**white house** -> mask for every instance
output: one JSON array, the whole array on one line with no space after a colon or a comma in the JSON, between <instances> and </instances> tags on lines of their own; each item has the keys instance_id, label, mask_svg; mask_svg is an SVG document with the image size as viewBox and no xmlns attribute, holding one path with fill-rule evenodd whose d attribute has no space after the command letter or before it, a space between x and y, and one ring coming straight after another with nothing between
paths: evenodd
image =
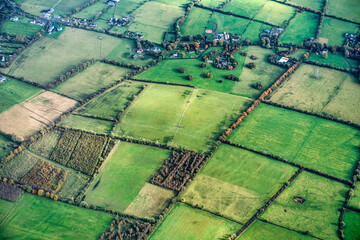
<instances>
[{"instance_id":1,"label":"white house","mask_svg":"<svg viewBox=\"0 0 360 240\"><path fill-rule=\"evenodd\" d=\"M286 57L282 57L279 61L279 63L287 63L289 60L290 59Z\"/></svg>"},{"instance_id":2,"label":"white house","mask_svg":"<svg viewBox=\"0 0 360 240\"><path fill-rule=\"evenodd\" d=\"M7 80L5 76L0 76L0 83L3 82L5 82Z\"/></svg>"}]
</instances>

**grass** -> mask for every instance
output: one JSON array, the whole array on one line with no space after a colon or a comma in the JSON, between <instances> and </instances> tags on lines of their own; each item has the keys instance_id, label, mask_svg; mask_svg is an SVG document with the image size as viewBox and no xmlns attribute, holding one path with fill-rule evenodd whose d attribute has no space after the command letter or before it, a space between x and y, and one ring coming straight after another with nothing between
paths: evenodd
<instances>
[{"instance_id":1,"label":"grass","mask_svg":"<svg viewBox=\"0 0 360 240\"><path fill-rule=\"evenodd\" d=\"M345 214L344 220L345 224L344 231L345 239L348 240L356 240L360 238L360 232L358 231L360 227L360 213L349 210L347 210Z\"/></svg>"},{"instance_id":2,"label":"grass","mask_svg":"<svg viewBox=\"0 0 360 240\"><path fill-rule=\"evenodd\" d=\"M114 83L123 79L126 74L132 71L131 69L116 66L100 62L96 62L96 63L87 68L86 70L77 74L71 78L53 88L53 91L64 94L75 99L80 100L85 100L98 91L107 87Z\"/></svg>"},{"instance_id":3,"label":"grass","mask_svg":"<svg viewBox=\"0 0 360 240\"><path fill-rule=\"evenodd\" d=\"M248 40L252 41L259 42L259 35L262 30L267 29L271 30L273 28L269 25L265 24L254 21L252 21L243 34L242 37L243 40Z\"/></svg>"},{"instance_id":4,"label":"grass","mask_svg":"<svg viewBox=\"0 0 360 240\"><path fill-rule=\"evenodd\" d=\"M58 143L59 140L61 135L61 132L57 131L52 131L48 133L35 142L30 145L29 148L31 151L36 153L46 158L49 158L53 150Z\"/></svg>"},{"instance_id":5,"label":"grass","mask_svg":"<svg viewBox=\"0 0 360 240\"><path fill-rule=\"evenodd\" d=\"M273 51L256 46L252 46L247 48L247 56L245 60L245 65L251 62L255 63L256 67L255 69L251 69L244 67L239 77L240 81L235 84L231 91L232 94L234 94L252 98L256 98L276 80L286 70L282 68L274 65L267 62L267 58ZM251 86L256 83L260 83L263 87L260 91ZM259 59L255 60L251 60L250 57L252 55L256 56Z\"/></svg>"},{"instance_id":6,"label":"grass","mask_svg":"<svg viewBox=\"0 0 360 240\"><path fill-rule=\"evenodd\" d=\"M183 36L203 34L211 16L212 12L201 8L193 7L189 15L181 26L181 33Z\"/></svg>"},{"instance_id":7,"label":"grass","mask_svg":"<svg viewBox=\"0 0 360 240\"><path fill-rule=\"evenodd\" d=\"M167 157L170 152L152 147L124 142L121 142L118 146L115 151L106 162L102 168L99 174L87 190L85 200L87 202L95 205L112 209L119 211L124 212L128 207L137 197L139 193L155 171L161 166L163 162ZM147 205L156 209L147 209L143 206L145 212L139 215L146 214L146 211L153 211L157 212L161 206L155 206L148 202ZM155 199L156 193L153 197Z\"/></svg>"},{"instance_id":8,"label":"grass","mask_svg":"<svg viewBox=\"0 0 360 240\"><path fill-rule=\"evenodd\" d=\"M101 11L105 10L108 6L108 5L101 1L97 2L84 9L79 12L78 12L73 15L72 16L76 18L89 19L91 19L97 14Z\"/></svg>"},{"instance_id":9,"label":"grass","mask_svg":"<svg viewBox=\"0 0 360 240\"><path fill-rule=\"evenodd\" d=\"M53 15L59 15L63 16L70 12L74 9L79 7L85 4L89 0L80 0L76 1L70 0L64 0L60 1L56 0L24 0L21 4L21 9L24 11L34 15L40 16L42 11L44 10L48 10L54 6L57 2L59 2L56 6L54 9Z\"/></svg>"},{"instance_id":10,"label":"grass","mask_svg":"<svg viewBox=\"0 0 360 240\"><path fill-rule=\"evenodd\" d=\"M301 13L298 13L296 17L291 21L285 32L281 35L280 40L281 42L285 43L300 44L304 42L305 38L311 38L315 37L316 32L319 19L319 15L309 12L305 12Z\"/></svg>"},{"instance_id":11,"label":"grass","mask_svg":"<svg viewBox=\"0 0 360 240\"><path fill-rule=\"evenodd\" d=\"M79 64L92 58L101 59L108 55L117 45L120 41L119 39L108 35L74 28L66 28L58 38L59 39L47 38L42 38L34 43L31 47L27 48L13 63L9 69L7 69L8 73L16 76L21 77L40 84L44 86L59 78L60 75L65 73L74 67L78 66ZM101 40L97 37L102 37L102 40ZM65 54L70 52L73 54Z\"/></svg>"},{"instance_id":12,"label":"grass","mask_svg":"<svg viewBox=\"0 0 360 240\"><path fill-rule=\"evenodd\" d=\"M230 11L235 14L241 15L246 17L253 18L255 15L261 8L266 2L266 0L234 0L225 5L225 6L222 10L230 12Z\"/></svg>"},{"instance_id":13,"label":"grass","mask_svg":"<svg viewBox=\"0 0 360 240\"><path fill-rule=\"evenodd\" d=\"M11 202L6 200L0 199L0 219L1 223L4 221L11 211L16 205L16 202Z\"/></svg>"},{"instance_id":14,"label":"grass","mask_svg":"<svg viewBox=\"0 0 360 240\"><path fill-rule=\"evenodd\" d=\"M174 5L177 6L182 7L186 5L190 2L192 1L189 0L155 0L155 1L166 4L170 5Z\"/></svg>"},{"instance_id":15,"label":"grass","mask_svg":"<svg viewBox=\"0 0 360 240\"><path fill-rule=\"evenodd\" d=\"M337 231L338 229L338 219L340 214L339 210L342 206L347 192L347 187L341 183L330 180L308 172L302 172L299 176L275 201L266 211L261 217L262 218L274 223L300 231L309 231L310 234L325 239L338 239ZM301 197L306 200L303 204L294 201L294 197Z\"/></svg>"},{"instance_id":16,"label":"grass","mask_svg":"<svg viewBox=\"0 0 360 240\"><path fill-rule=\"evenodd\" d=\"M76 198L81 191L85 186L89 180L87 176L81 173L71 169L62 166L62 165L52 162L53 164L63 168L69 171L65 181L60 189L57 194L61 197L66 199L75 198Z\"/></svg>"},{"instance_id":17,"label":"grass","mask_svg":"<svg viewBox=\"0 0 360 240\"><path fill-rule=\"evenodd\" d=\"M0 135L0 158L1 158L11 153L9 152L14 150L14 143L9 139L1 134Z\"/></svg>"},{"instance_id":18,"label":"grass","mask_svg":"<svg viewBox=\"0 0 360 240\"><path fill-rule=\"evenodd\" d=\"M23 35L28 37L32 37L43 29L43 27L34 24L30 24L31 19L26 18L22 18L15 22L9 20L4 23L1 27L0 30L0 34L20 35Z\"/></svg>"},{"instance_id":19,"label":"grass","mask_svg":"<svg viewBox=\"0 0 360 240\"><path fill-rule=\"evenodd\" d=\"M205 6L213 8L217 8L218 6L224 2L226 1L224 0L203 0L199 3Z\"/></svg>"},{"instance_id":20,"label":"grass","mask_svg":"<svg viewBox=\"0 0 360 240\"><path fill-rule=\"evenodd\" d=\"M321 0L290 0L290 3L296 4L304 7L308 7L316 10L321 11L323 6L323 1Z\"/></svg>"},{"instance_id":21,"label":"grass","mask_svg":"<svg viewBox=\"0 0 360 240\"><path fill-rule=\"evenodd\" d=\"M327 13L333 15L347 19L360 23L360 17L358 13L355 10L360 8L360 2L356 0L347 0L345 5L343 1L339 0L333 0L328 3L326 10Z\"/></svg>"},{"instance_id":22,"label":"grass","mask_svg":"<svg viewBox=\"0 0 360 240\"><path fill-rule=\"evenodd\" d=\"M335 122L296 112L264 104L262 104L233 132L229 139L234 142L239 143L253 149L267 152L284 157L286 159L340 178L350 179L358 161L360 154L357 147L360 142L360 136L359 131L352 127Z\"/></svg>"},{"instance_id":23,"label":"grass","mask_svg":"<svg viewBox=\"0 0 360 240\"><path fill-rule=\"evenodd\" d=\"M101 134L109 134L111 131L114 124L113 122L102 120L85 117L74 115L70 115L62 121L60 125L69 127L71 128L84 130Z\"/></svg>"},{"instance_id":24,"label":"grass","mask_svg":"<svg viewBox=\"0 0 360 240\"><path fill-rule=\"evenodd\" d=\"M241 227L241 225L237 224L200 210L192 208L186 205L177 203L163 221L148 239L153 240L169 239L178 240L214 239L225 239L238 231Z\"/></svg>"},{"instance_id":25,"label":"grass","mask_svg":"<svg viewBox=\"0 0 360 240\"><path fill-rule=\"evenodd\" d=\"M10 78L6 78L8 79L4 82L0 83L0 94L2 101L1 99L0 106L0 113L6 110L32 96L42 91L43 90L32 85L17 80Z\"/></svg>"},{"instance_id":26,"label":"grass","mask_svg":"<svg viewBox=\"0 0 360 240\"><path fill-rule=\"evenodd\" d=\"M295 13L295 11L292 7L282 4L271 1L268 1L255 17L256 20L260 20L269 23L279 26L281 26L284 22L289 20Z\"/></svg>"},{"instance_id":27,"label":"grass","mask_svg":"<svg viewBox=\"0 0 360 240\"><path fill-rule=\"evenodd\" d=\"M204 209L214 212L218 212L222 215L245 224L256 212L260 208L274 195L291 176L295 174L296 168L286 164L278 162L257 154L238 148L223 144L218 148L216 152L192 183L185 191L182 197L188 203L192 205L204 206Z\"/></svg>"},{"instance_id":28,"label":"grass","mask_svg":"<svg viewBox=\"0 0 360 240\"><path fill-rule=\"evenodd\" d=\"M284 228L257 220L253 225L252 225L241 235L240 239L243 240L254 240L252 239L261 240L275 240L282 239L303 240L313 240L314 238L292 231L288 230Z\"/></svg>"},{"instance_id":29,"label":"grass","mask_svg":"<svg viewBox=\"0 0 360 240\"><path fill-rule=\"evenodd\" d=\"M216 12L215 11L209 21L209 25L212 26L207 28L209 28L213 27L213 23L217 23L217 32L224 32L241 35L243 33L250 22L250 20L246 19L219 13Z\"/></svg>"},{"instance_id":30,"label":"grass","mask_svg":"<svg viewBox=\"0 0 360 240\"><path fill-rule=\"evenodd\" d=\"M328 57L327 58L323 58L322 55L311 54L309 57L309 60L314 61L321 63L329 64L336 67L342 67L346 69L350 69L350 68L346 61L349 59L346 59L345 61L344 55L343 57L342 53L338 53L332 54L333 53L328 53Z\"/></svg>"},{"instance_id":31,"label":"grass","mask_svg":"<svg viewBox=\"0 0 360 240\"><path fill-rule=\"evenodd\" d=\"M322 29L320 35L320 37L324 38L329 39L328 44L329 45L336 45L341 46L345 40L343 36L346 33L356 33L359 27L355 24L339 20L333 18L325 17L322 25Z\"/></svg>"},{"instance_id":32,"label":"grass","mask_svg":"<svg viewBox=\"0 0 360 240\"><path fill-rule=\"evenodd\" d=\"M166 28L158 27L159 26L146 25L142 23L139 23L135 21L129 26L128 31L133 32L138 32L144 36L144 40L146 40L159 44L163 41L165 33L167 30Z\"/></svg>"},{"instance_id":33,"label":"grass","mask_svg":"<svg viewBox=\"0 0 360 240\"><path fill-rule=\"evenodd\" d=\"M121 7L119 6L117 6L115 13L115 17L121 18L127 15L128 15L128 13L144 3L144 1L140 0L131 0L129 1L123 2L121 3Z\"/></svg>"},{"instance_id":34,"label":"grass","mask_svg":"<svg viewBox=\"0 0 360 240\"><path fill-rule=\"evenodd\" d=\"M93 99L80 108L76 110L76 113L94 116L99 116L107 118L116 119L121 110L123 110L132 99L134 95L138 93L143 87L143 83L136 82L126 81L113 88L109 90L103 94Z\"/></svg>"},{"instance_id":35,"label":"grass","mask_svg":"<svg viewBox=\"0 0 360 240\"><path fill-rule=\"evenodd\" d=\"M106 229L112 220L113 216L103 212L81 208L67 204L53 201L49 199L43 198L28 194L25 194L19 201L19 203L10 214L7 220L2 225L0 229L0 235L6 239L44 239L48 238L65 239L94 239L99 237Z\"/></svg>"},{"instance_id":36,"label":"grass","mask_svg":"<svg viewBox=\"0 0 360 240\"><path fill-rule=\"evenodd\" d=\"M354 194L355 195L351 197L349 204L349 206L360 210L360 188L359 183L355 189Z\"/></svg>"},{"instance_id":37,"label":"grass","mask_svg":"<svg viewBox=\"0 0 360 240\"><path fill-rule=\"evenodd\" d=\"M360 119L358 118L360 111L357 106L360 102L359 96L360 92L360 87L356 79L353 75L330 69L327 68L315 67L311 65L302 65L290 78L289 80L272 95L271 100L275 102L300 109L318 113L332 115L340 119L351 121L356 123L360 123ZM318 73L319 78L315 79L316 70Z\"/></svg>"}]
</instances>

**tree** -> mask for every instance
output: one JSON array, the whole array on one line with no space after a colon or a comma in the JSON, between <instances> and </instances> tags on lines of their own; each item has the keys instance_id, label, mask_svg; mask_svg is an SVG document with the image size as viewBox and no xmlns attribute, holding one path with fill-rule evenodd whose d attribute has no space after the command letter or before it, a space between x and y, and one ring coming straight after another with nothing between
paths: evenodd
<instances>
[{"instance_id":1,"label":"tree","mask_svg":"<svg viewBox=\"0 0 360 240\"><path fill-rule=\"evenodd\" d=\"M207 65L205 63L201 63L200 67L202 68L206 68Z\"/></svg>"},{"instance_id":2,"label":"tree","mask_svg":"<svg viewBox=\"0 0 360 240\"><path fill-rule=\"evenodd\" d=\"M255 69L256 67L255 63L251 62L252 63L249 63L245 66L250 69Z\"/></svg>"},{"instance_id":3,"label":"tree","mask_svg":"<svg viewBox=\"0 0 360 240\"><path fill-rule=\"evenodd\" d=\"M262 84L258 83L256 83L252 85L252 87L258 90L261 90L262 88Z\"/></svg>"},{"instance_id":4,"label":"tree","mask_svg":"<svg viewBox=\"0 0 360 240\"><path fill-rule=\"evenodd\" d=\"M178 68L178 72L181 73L185 73L186 71L186 69L184 68Z\"/></svg>"},{"instance_id":5,"label":"tree","mask_svg":"<svg viewBox=\"0 0 360 240\"><path fill-rule=\"evenodd\" d=\"M213 75L210 73L206 73L202 76L205 78L213 78Z\"/></svg>"},{"instance_id":6,"label":"tree","mask_svg":"<svg viewBox=\"0 0 360 240\"><path fill-rule=\"evenodd\" d=\"M186 79L187 78L190 82L191 81L194 79L192 75L187 75Z\"/></svg>"}]
</instances>

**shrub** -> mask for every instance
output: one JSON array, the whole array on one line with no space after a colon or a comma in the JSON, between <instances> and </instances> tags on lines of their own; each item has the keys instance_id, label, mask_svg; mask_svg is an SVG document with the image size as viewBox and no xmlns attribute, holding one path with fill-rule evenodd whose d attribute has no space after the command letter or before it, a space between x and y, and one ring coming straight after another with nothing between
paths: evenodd
<instances>
[{"instance_id":1,"label":"shrub","mask_svg":"<svg viewBox=\"0 0 360 240\"><path fill-rule=\"evenodd\" d=\"M208 66L204 63L201 63L200 67L202 68L206 68Z\"/></svg>"},{"instance_id":2,"label":"shrub","mask_svg":"<svg viewBox=\"0 0 360 240\"><path fill-rule=\"evenodd\" d=\"M202 76L205 78L209 78L209 79L213 78L213 75L210 73L206 73Z\"/></svg>"},{"instance_id":3,"label":"shrub","mask_svg":"<svg viewBox=\"0 0 360 240\"><path fill-rule=\"evenodd\" d=\"M246 64L246 67L250 69L255 69L256 67L255 63L251 62L251 63Z\"/></svg>"},{"instance_id":4,"label":"shrub","mask_svg":"<svg viewBox=\"0 0 360 240\"><path fill-rule=\"evenodd\" d=\"M227 74L226 79L234 81L239 81L239 78L232 74L229 75L228 76Z\"/></svg>"},{"instance_id":5,"label":"shrub","mask_svg":"<svg viewBox=\"0 0 360 240\"><path fill-rule=\"evenodd\" d=\"M181 73L185 73L186 71L186 69L184 68L178 68L178 72Z\"/></svg>"},{"instance_id":6,"label":"shrub","mask_svg":"<svg viewBox=\"0 0 360 240\"><path fill-rule=\"evenodd\" d=\"M258 83L256 83L252 85L252 87L258 90L261 90L262 88L262 84Z\"/></svg>"},{"instance_id":7,"label":"shrub","mask_svg":"<svg viewBox=\"0 0 360 240\"><path fill-rule=\"evenodd\" d=\"M192 81L194 79L192 75L187 75L187 80Z\"/></svg>"}]
</instances>

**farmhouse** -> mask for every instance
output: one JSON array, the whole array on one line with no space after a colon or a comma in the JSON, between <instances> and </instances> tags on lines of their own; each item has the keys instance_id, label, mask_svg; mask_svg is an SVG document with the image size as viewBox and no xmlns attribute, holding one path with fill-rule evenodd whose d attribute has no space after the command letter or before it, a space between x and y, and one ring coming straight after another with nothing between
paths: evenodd
<instances>
[{"instance_id":1,"label":"farmhouse","mask_svg":"<svg viewBox=\"0 0 360 240\"><path fill-rule=\"evenodd\" d=\"M14 22L15 22L19 20L20 19L16 16L9 19Z\"/></svg>"},{"instance_id":2,"label":"farmhouse","mask_svg":"<svg viewBox=\"0 0 360 240\"><path fill-rule=\"evenodd\" d=\"M289 60L289 58L285 57L281 57L281 59L277 62L282 63L287 63Z\"/></svg>"},{"instance_id":3,"label":"farmhouse","mask_svg":"<svg viewBox=\"0 0 360 240\"><path fill-rule=\"evenodd\" d=\"M137 54L142 54L144 50L142 49L138 49L137 52Z\"/></svg>"},{"instance_id":4,"label":"farmhouse","mask_svg":"<svg viewBox=\"0 0 360 240\"><path fill-rule=\"evenodd\" d=\"M7 80L5 76L0 76L0 83L5 82Z\"/></svg>"}]
</instances>

